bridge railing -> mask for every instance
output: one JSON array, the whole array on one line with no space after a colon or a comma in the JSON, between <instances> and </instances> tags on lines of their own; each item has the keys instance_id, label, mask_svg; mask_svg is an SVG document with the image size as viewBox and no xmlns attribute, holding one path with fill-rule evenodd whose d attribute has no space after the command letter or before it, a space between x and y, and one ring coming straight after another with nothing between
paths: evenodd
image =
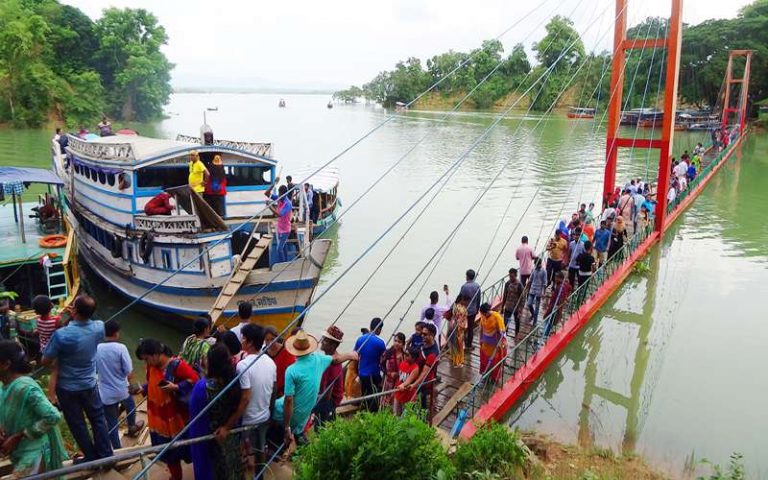
<instances>
[{"instance_id":1,"label":"bridge railing","mask_svg":"<svg viewBox=\"0 0 768 480\"><path fill-rule=\"evenodd\" d=\"M584 284L578 286L560 305L554 306L551 312L547 312L551 297L542 297L537 324L516 344L508 346L507 354L487 371L458 405L457 410L466 409L469 418L473 417L477 411L504 382L530 361L553 334L559 331L569 317L578 311L580 307L628 261L632 254L652 232L652 224L639 225L635 233L627 243L595 271ZM483 291L483 301L491 302L500 295L506 279L501 279ZM499 382L495 383L488 380L500 369Z\"/></svg>"}]
</instances>

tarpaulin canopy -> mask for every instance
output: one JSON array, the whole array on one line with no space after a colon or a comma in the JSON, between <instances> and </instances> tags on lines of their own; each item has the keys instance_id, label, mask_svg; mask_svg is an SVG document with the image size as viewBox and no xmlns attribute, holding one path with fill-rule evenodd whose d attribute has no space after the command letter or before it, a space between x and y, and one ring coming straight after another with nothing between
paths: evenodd
<instances>
[{"instance_id":1,"label":"tarpaulin canopy","mask_svg":"<svg viewBox=\"0 0 768 480\"><path fill-rule=\"evenodd\" d=\"M16 182L49 184L60 185L65 184L57 175L50 170L38 168L14 167L0 167L0 184Z\"/></svg>"}]
</instances>

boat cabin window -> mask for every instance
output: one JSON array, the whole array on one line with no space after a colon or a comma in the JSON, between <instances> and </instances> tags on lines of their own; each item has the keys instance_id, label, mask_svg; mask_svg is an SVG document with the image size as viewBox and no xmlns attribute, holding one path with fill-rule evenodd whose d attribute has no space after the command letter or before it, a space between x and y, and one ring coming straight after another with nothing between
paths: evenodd
<instances>
[{"instance_id":1,"label":"boat cabin window","mask_svg":"<svg viewBox=\"0 0 768 480\"><path fill-rule=\"evenodd\" d=\"M105 172L101 171L98 171L98 179L99 183L104 184L106 183L106 176Z\"/></svg>"},{"instance_id":2,"label":"boat cabin window","mask_svg":"<svg viewBox=\"0 0 768 480\"><path fill-rule=\"evenodd\" d=\"M111 173L107 174L107 182L109 186L114 186L115 184L115 175L114 173Z\"/></svg>"},{"instance_id":3,"label":"boat cabin window","mask_svg":"<svg viewBox=\"0 0 768 480\"><path fill-rule=\"evenodd\" d=\"M162 268L167 270L171 270L173 268L171 251L166 249L161 250L162 260Z\"/></svg>"},{"instance_id":4,"label":"boat cabin window","mask_svg":"<svg viewBox=\"0 0 768 480\"><path fill-rule=\"evenodd\" d=\"M185 165L178 167L161 167L145 168L138 171L136 175L136 185L140 188L155 188L180 186L188 184L188 167ZM272 169L268 166L224 166L225 170L228 186L262 186L271 184L272 180Z\"/></svg>"},{"instance_id":5,"label":"boat cabin window","mask_svg":"<svg viewBox=\"0 0 768 480\"><path fill-rule=\"evenodd\" d=\"M224 166L228 186L253 186L270 185L272 182L272 171L270 167L254 166Z\"/></svg>"}]
</instances>

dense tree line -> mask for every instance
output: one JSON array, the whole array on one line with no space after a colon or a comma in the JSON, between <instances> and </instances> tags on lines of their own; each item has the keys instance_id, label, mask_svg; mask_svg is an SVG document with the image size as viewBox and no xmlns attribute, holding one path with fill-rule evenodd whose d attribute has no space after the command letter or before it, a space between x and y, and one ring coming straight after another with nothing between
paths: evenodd
<instances>
[{"instance_id":1,"label":"dense tree line","mask_svg":"<svg viewBox=\"0 0 768 480\"><path fill-rule=\"evenodd\" d=\"M0 123L8 123L17 127L31 127L40 126L52 120L65 122L69 126L90 125L102 115L128 120L146 120L159 116L171 92L169 71L173 68L159 48L168 41L165 30L151 13L141 9L105 9L101 18L94 22L79 9L50 0L0 0L0 114Z\"/></svg>"},{"instance_id":2,"label":"dense tree line","mask_svg":"<svg viewBox=\"0 0 768 480\"><path fill-rule=\"evenodd\" d=\"M437 84L433 91L446 97L471 92L470 102L477 108L487 108L516 90L521 92L531 87L528 96L534 110L544 111L554 103L561 105L604 106L611 94L610 87L612 56L610 52L586 53L584 45L570 19L556 15L546 26L546 35L533 45L535 65L531 64L523 45L516 45L505 58L502 44L497 40L486 41L480 48L468 53L451 51L432 57L423 66L420 59L413 57L397 64L394 70L382 72L365 85L337 92L336 97L349 102L361 96L389 107L398 102L407 103L432 85ZM720 97L729 49L754 49L750 90L750 98L758 100L768 96L768 0L756 0L741 10L735 19L709 20L697 25L684 25L679 88L680 101L701 107L714 107ZM666 49L649 49L628 51L624 70L624 94L627 108L654 107L663 100ZM638 39L664 38L667 32L667 19L651 17L628 29L627 37Z\"/></svg>"}]
</instances>

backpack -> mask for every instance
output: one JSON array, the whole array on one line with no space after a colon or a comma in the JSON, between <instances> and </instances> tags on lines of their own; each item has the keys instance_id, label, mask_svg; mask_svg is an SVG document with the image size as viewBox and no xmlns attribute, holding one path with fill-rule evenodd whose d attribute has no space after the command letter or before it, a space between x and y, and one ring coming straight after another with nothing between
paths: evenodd
<instances>
[{"instance_id":1,"label":"backpack","mask_svg":"<svg viewBox=\"0 0 768 480\"><path fill-rule=\"evenodd\" d=\"M177 383L177 379L175 375L181 361L179 358L172 358L166 368L164 375L164 379L168 381L173 383ZM180 390L174 393L174 395L179 402L188 407L191 394L191 388L188 392L184 393Z\"/></svg>"}]
</instances>

